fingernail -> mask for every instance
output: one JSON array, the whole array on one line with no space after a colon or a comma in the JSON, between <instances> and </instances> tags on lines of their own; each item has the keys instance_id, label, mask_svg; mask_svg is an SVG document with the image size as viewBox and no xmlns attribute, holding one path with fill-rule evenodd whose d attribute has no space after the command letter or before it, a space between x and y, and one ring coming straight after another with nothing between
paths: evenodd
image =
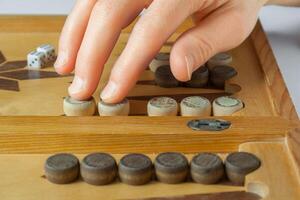
<instances>
[{"instance_id":1,"label":"fingernail","mask_svg":"<svg viewBox=\"0 0 300 200\"><path fill-rule=\"evenodd\" d=\"M106 100L112 99L114 96L117 90L117 84L115 82L111 81L110 80L102 92L100 96L101 99L105 101Z\"/></svg>"},{"instance_id":2,"label":"fingernail","mask_svg":"<svg viewBox=\"0 0 300 200\"><path fill-rule=\"evenodd\" d=\"M189 80L191 80L192 74L194 70L194 59L192 55L189 55L185 56L185 57L187 72Z\"/></svg>"},{"instance_id":3,"label":"fingernail","mask_svg":"<svg viewBox=\"0 0 300 200\"><path fill-rule=\"evenodd\" d=\"M67 62L68 56L66 52L65 51L61 51L58 55L58 56L54 64L54 67L57 69L63 67L64 67L64 66Z\"/></svg>"},{"instance_id":4,"label":"fingernail","mask_svg":"<svg viewBox=\"0 0 300 200\"><path fill-rule=\"evenodd\" d=\"M75 76L72 83L68 89L70 95L71 94L76 94L84 90L85 84L84 80L77 76Z\"/></svg>"}]
</instances>

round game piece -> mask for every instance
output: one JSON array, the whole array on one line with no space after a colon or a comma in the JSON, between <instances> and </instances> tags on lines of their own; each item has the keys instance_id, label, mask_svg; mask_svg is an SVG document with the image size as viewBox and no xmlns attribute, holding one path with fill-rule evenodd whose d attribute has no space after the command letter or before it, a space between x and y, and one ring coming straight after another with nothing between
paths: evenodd
<instances>
[{"instance_id":1,"label":"round game piece","mask_svg":"<svg viewBox=\"0 0 300 200\"><path fill-rule=\"evenodd\" d=\"M151 181L152 175L152 162L149 157L146 156L142 154L129 154L121 158L119 165L119 176L122 182L123 182L130 185L142 185L147 183Z\"/></svg>"},{"instance_id":2,"label":"round game piece","mask_svg":"<svg viewBox=\"0 0 300 200\"><path fill-rule=\"evenodd\" d=\"M182 100L180 104L181 116L210 116L211 114L211 104L209 100L203 97L197 96L190 96L192 97L187 97Z\"/></svg>"},{"instance_id":3,"label":"round game piece","mask_svg":"<svg viewBox=\"0 0 300 200\"><path fill-rule=\"evenodd\" d=\"M156 175L157 179L162 182L170 184L175 184L180 183L185 181L187 177L189 169L189 166L188 161L185 156L179 153L171 152L165 152L167 153L162 153L157 156L154 163Z\"/></svg>"},{"instance_id":4,"label":"round game piece","mask_svg":"<svg viewBox=\"0 0 300 200\"><path fill-rule=\"evenodd\" d=\"M193 73L190 81L185 82L184 85L187 87L196 88L200 88L206 86L208 82L209 78L209 71L207 67L206 66L202 66L195 71Z\"/></svg>"},{"instance_id":5,"label":"round game piece","mask_svg":"<svg viewBox=\"0 0 300 200\"><path fill-rule=\"evenodd\" d=\"M78 178L79 172L79 162L77 158L75 156L71 154L62 153L60 154L56 154L52 156L51 156L47 159L44 167L45 171L45 175L48 180L53 183L60 184L66 184L74 181Z\"/></svg>"},{"instance_id":6,"label":"round game piece","mask_svg":"<svg viewBox=\"0 0 300 200\"><path fill-rule=\"evenodd\" d=\"M155 80L156 84L160 86L161 87L170 88L177 87L179 85L179 81L176 79L172 73L169 65L166 65L158 67L155 73Z\"/></svg>"},{"instance_id":7,"label":"round game piece","mask_svg":"<svg viewBox=\"0 0 300 200\"><path fill-rule=\"evenodd\" d=\"M155 72L156 71L158 67L165 65L169 65L170 53L165 53L161 52L157 54L152 61L149 66L150 70L153 72Z\"/></svg>"},{"instance_id":8,"label":"round game piece","mask_svg":"<svg viewBox=\"0 0 300 200\"><path fill-rule=\"evenodd\" d=\"M178 106L176 100L173 99L168 97L154 97L156 98L152 98L148 103L147 107L148 115L151 116L176 116L178 111Z\"/></svg>"},{"instance_id":9,"label":"round game piece","mask_svg":"<svg viewBox=\"0 0 300 200\"><path fill-rule=\"evenodd\" d=\"M259 168L261 164L260 160L254 155L250 153L244 152L235 152L228 155L225 161L225 164L227 176L231 182L232 182L239 185L243 185L245 180L245 176Z\"/></svg>"},{"instance_id":10,"label":"round game piece","mask_svg":"<svg viewBox=\"0 0 300 200\"><path fill-rule=\"evenodd\" d=\"M217 54L213 57L207 62L207 65L209 69L213 69L215 66L224 65L230 65L232 62L232 56L230 54L226 53L221 53Z\"/></svg>"},{"instance_id":11,"label":"round game piece","mask_svg":"<svg viewBox=\"0 0 300 200\"><path fill-rule=\"evenodd\" d=\"M130 111L130 107L128 99L124 99L122 102L115 104L110 104L106 103L101 100L100 101L98 104L98 111L100 116L128 116Z\"/></svg>"},{"instance_id":12,"label":"round game piece","mask_svg":"<svg viewBox=\"0 0 300 200\"><path fill-rule=\"evenodd\" d=\"M244 106L242 101L237 98L228 96L223 96L218 98L213 101L213 115L216 116L227 116L231 115L236 112L242 109L243 107Z\"/></svg>"},{"instance_id":13,"label":"round game piece","mask_svg":"<svg viewBox=\"0 0 300 200\"><path fill-rule=\"evenodd\" d=\"M233 77L237 75L237 71L232 67L224 65L219 65L221 66L216 66L211 69L210 75L210 79L213 84L217 87L220 88L224 88L225 82L227 80L228 80Z\"/></svg>"},{"instance_id":14,"label":"round game piece","mask_svg":"<svg viewBox=\"0 0 300 200\"><path fill-rule=\"evenodd\" d=\"M88 183L94 185L105 185L110 183L114 181L116 177L117 173L117 165L115 160L111 155L104 153L93 153L88 155L82 160L80 169L83 180Z\"/></svg>"},{"instance_id":15,"label":"round game piece","mask_svg":"<svg viewBox=\"0 0 300 200\"><path fill-rule=\"evenodd\" d=\"M213 184L218 182L224 175L224 167L222 159L217 155L216 154L208 153L201 153L195 156L194 156L191 162L191 175L193 180L198 183L207 184Z\"/></svg>"},{"instance_id":16,"label":"round game piece","mask_svg":"<svg viewBox=\"0 0 300 200\"><path fill-rule=\"evenodd\" d=\"M92 96L89 100L81 101L76 100L68 96L69 97L65 97L63 103L63 109L66 116L93 116L96 110L96 104L94 99Z\"/></svg>"}]
</instances>

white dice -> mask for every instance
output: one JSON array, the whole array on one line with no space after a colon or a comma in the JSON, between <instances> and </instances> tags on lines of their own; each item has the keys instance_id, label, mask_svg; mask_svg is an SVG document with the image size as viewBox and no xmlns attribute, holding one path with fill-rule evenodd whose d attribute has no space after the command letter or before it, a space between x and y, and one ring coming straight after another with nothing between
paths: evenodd
<instances>
[{"instance_id":1,"label":"white dice","mask_svg":"<svg viewBox=\"0 0 300 200\"><path fill-rule=\"evenodd\" d=\"M48 44L46 44L39 46L37 49L38 52L41 52L45 54L46 55L46 59L45 62L48 63L54 62L56 58L55 54L55 50L54 47Z\"/></svg>"},{"instance_id":2,"label":"white dice","mask_svg":"<svg viewBox=\"0 0 300 200\"><path fill-rule=\"evenodd\" d=\"M28 68L34 69L38 69L42 68L46 66L46 55L44 53L35 51L30 52L27 56L27 62Z\"/></svg>"}]
</instances>

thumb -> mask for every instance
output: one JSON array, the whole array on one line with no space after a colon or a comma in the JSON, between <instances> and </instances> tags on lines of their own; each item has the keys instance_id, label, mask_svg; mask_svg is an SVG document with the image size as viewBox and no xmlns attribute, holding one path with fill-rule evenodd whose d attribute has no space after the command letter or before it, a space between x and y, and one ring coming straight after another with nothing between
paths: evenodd
<instances>
[{"instance_id":1,"label":"thumb","mask_svg":"<svg viewBox=\"0 0 300 200\"><path fill-rule=\"evenodd\" d=\"M171 51L170 61L172 72L177 79L181 81L186 81L190 80L193 72L207 61L211 57L220 52L226 51L235 47L242 43L250 33L256 21L256 17L255 16L252 25L248 25L250 23L244 14L239 11L228 9L219 9L204 19L195 27L187 31L180 36L175 43Z\"/></svg>"}]
</instances>

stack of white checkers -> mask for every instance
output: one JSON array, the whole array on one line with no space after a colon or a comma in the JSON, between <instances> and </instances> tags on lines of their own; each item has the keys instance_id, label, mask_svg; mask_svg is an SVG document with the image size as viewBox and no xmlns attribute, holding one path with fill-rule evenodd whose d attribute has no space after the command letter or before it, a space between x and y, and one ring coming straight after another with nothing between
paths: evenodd
<instances>
[{"instance_id":1,"label":"stack of white checkers","mask_svg":"<svg viewBox=\"0 0 300 200\"><path fill-rule=\"evenodd\" d=\"M40 69L44 67L51 66L49 65L53 64L56 59L55 48L52 46L48 44L45 44L38 47L37 48L37 49L31 52L27 55L27 65L29 69Z\"/></svg>"},{"instance_id":2,"label":"stack of white checkers","mask_svg":"<svg viewBox=\"0 0 300 200\"><path fill-rule=\"evenodd\" d=\"M209 100L204 97L198 96L190 96L183 99L180 103L180 112L181 116L188 116L207 117L212 115L215 116L229 116L233 114L242 109L243 109L244 105L240 99L233 97L227 96L223 96L215 99L212 105ZM156 97L149 100L147 106L147 110L148 116L177 116L179 109L177 101L175 99L168 97ZM78 101L70 97L66 97L63 104L65 116L91 116L95 115L96 111L96 104L94 99L92 96L90 99L83 101ZM129 99L125 99L119 103L114 104L110 104L106 103L101 100L98 104L98 112L100 116L128 116L130 112Z\"/></svg>"}]
</instances>

